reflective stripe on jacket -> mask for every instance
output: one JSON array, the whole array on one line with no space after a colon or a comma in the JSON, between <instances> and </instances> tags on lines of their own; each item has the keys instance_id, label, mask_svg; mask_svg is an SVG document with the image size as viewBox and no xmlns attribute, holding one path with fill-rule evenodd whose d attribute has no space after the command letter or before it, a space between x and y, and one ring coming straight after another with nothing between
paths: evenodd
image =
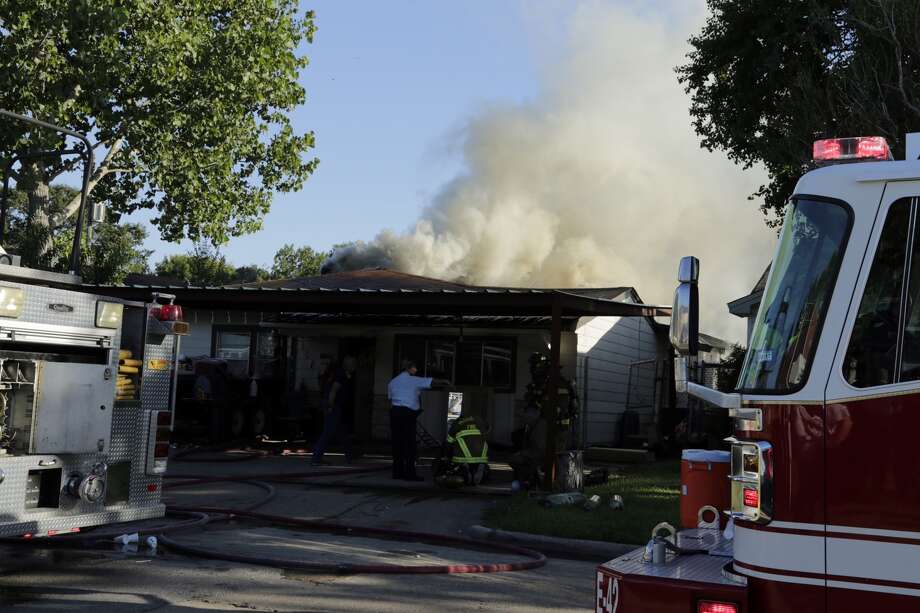
<instances>
[{"instance_id":1,"label":"reflective stripe on jacket","mask_svg":"<svg viewBox=\"0 0 920 613\"><path fill-rule=\"evenodd\" d=\"M454 454L452 458L452 462L469 464L488 463L488 445L483 436L481 431L471 419L471 422L452 435L448 433L447 438L447 442L453 446Z\"/></svg>"}]
</instances>

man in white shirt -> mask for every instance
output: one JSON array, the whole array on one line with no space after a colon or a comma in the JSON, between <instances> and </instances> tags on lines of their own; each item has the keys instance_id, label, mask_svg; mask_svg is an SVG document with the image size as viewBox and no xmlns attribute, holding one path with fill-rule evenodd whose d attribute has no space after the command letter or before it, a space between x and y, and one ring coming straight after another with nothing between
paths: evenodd
<instances>
[{"instance_id":1,"label":"man in white shirt","mask_svg":"<svg viewBox=\"0 0 920 613\"><path fill-rule=\"evenodd\" d=\"M391 403L391 435L393 462L393 478L411 481L420 481L424 479L416 474L415 465L417 452L416 439L416 423L420 410L420 392L433 386L435 382L432 378L416 376L417 367L414 362L407 360L403 362L403 370L388 384L388 397Z\"/></svg>"}]
</instances>

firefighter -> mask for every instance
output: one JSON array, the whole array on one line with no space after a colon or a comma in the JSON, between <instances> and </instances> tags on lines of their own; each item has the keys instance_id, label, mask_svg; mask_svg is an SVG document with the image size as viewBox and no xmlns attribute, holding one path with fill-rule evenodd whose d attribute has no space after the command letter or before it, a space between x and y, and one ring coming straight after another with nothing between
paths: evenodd
<instances>
[{"instance_id":1,"label":"firefighter","mask_svg":"<svg viewBox=\"0 0 920 613\"><path fill-rule=\"evenodd\" d=\"M528 489L537 485L540 480L540 468L545 456L546 430L546 422L535 405L531 405L525 408L523 415L523 435L521 443L521 449L509 459L509 465L513 468L514 478L511 490Z\"/></svg>"},{"instance_id":2,"label":"firefighter","mask_svg":"<svg viewBox=\"0 0 920 613\"><path fill-rule=\"evenodd\" d=\"M435 469L436 481L443 486L478 485L487 478L489 469L487 434L488 429L479 418L472 416L462 416L450 426L442 453L442 457Z\"/></svg>"}]
</instances>

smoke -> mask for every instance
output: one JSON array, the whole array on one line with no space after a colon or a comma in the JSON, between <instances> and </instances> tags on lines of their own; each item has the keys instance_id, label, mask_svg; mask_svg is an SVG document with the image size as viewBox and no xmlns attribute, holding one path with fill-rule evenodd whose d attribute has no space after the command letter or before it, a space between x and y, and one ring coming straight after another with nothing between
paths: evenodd
<instances>
[{"instance_id":1,"label":"smoke","mask_svg":"<svg viewBox=\"0 0 920 613\"><path fill-rule=\"evenodd\" d=\"M326 272L381 265L416 274L476 284L543 287L634 286L645 302L669 304L673 295L679 257L692 254L701 258L701 329L734 340L743 340L743 323L728 313L725 303L748 293L769 261L775 236L765 225L755 204L746 199L764 179L761 171L743 171L721 155L702 151L690 125L688 97L677 82L673 67L685 61L686 39L699 28L705 15L703 2L671 1L652 12L644 2L617 5L586 3L573 12L567 30L568 44L545 71L541 95L532 103L494 107L475 116L465 128L462 152L467 171L443 187L410 230L381 232L373 242L339 250L325 265Z\"/></svg>"}]
</instances>

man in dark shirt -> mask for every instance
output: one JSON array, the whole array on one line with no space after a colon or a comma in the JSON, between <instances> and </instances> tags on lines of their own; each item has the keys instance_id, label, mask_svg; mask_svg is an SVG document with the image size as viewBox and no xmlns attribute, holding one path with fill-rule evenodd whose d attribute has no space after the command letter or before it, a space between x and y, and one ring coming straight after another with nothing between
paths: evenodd
<instances>
[{"instance_id":1,"label":"man in dark shirt","mask_svg":"<svg viewBox=\"0 0 920 613\"><path fill-rule=\"evenodd\" d=\"M356 358L347 355L342 362L342 366L336 373L335 378L329 389L328 396L325 403L325 417L323 431L314 449L310 465L324 465L323 456L327 447L336 437L337 433L341 433L344 446L345 458L346 463L350 463L352 458L352 438L351 433L354 422L355 384Z\"/></svg>"}]
</instances>

